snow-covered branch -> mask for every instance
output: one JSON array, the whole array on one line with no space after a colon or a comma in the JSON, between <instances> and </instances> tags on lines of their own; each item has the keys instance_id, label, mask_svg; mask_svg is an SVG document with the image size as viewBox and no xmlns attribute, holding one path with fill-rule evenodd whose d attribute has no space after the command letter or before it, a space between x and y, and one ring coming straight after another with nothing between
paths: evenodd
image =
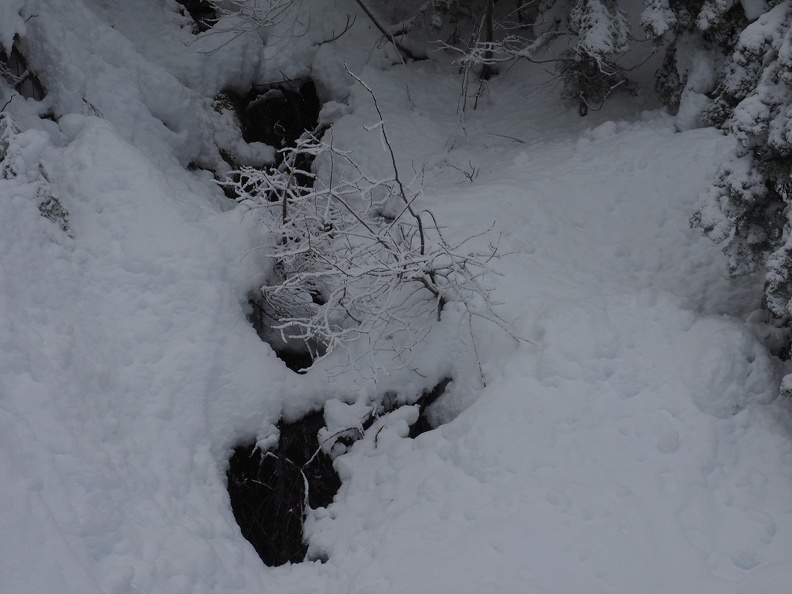
<instances>
[{"instance_id":1,"label":"snow-covered branch","mask_svg":"<svg viewBox=\"0 0 792 594\"><path fill-rule=\"evenodd\" d=\"M233 179L224 183L235 190L239 201L259 209L271 241L263 248L274 264L269 280L260 287L259 304L272 329L286 342L298 341L307 345L315 360L339 347L364 338L377 348L390 348L402 354L416 344L440 318L445 304L455 302L506 328L490 307L489 290L481 280L490 274L489 262L497 256L497 246L488 245L483 251L465 250L466 239L455 245L447 240L435 215L418 206L423 197L420 171L408 180L399 169L380 107L372 90L360 78L353 76L371 95L379 119L369 130L381 135L391 173L383 178L371 176L348 153L335 146L331 130L320 137L318 133L306 133L293 148L283 149L281 166L266 171L243 167ZM319 177L309 165L317 156L329 163L329 172Z\"/></svg>"}]
</instances>

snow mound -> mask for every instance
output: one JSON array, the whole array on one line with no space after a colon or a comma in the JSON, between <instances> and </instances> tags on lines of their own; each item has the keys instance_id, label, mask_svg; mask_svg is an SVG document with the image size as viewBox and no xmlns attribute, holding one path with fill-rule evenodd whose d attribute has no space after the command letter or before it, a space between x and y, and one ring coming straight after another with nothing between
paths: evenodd
<instances>
[{"instance_id":1,"label":"snow mound","mask_svg":"<svg viewBox=\"0 0 792 594\"><path fill-rule=\"evenodd\" d=\"M766 350L754 337L738 328L725 329L722 321L704 320L697 324L696 331L703 334L697 353L691 362L690 379L693 400L701 411L719 418L724 418L736 414L752 403L768 404L775 397L775 386L779 385L778 368L767 356Z\"/></svg>"}]
</instances>

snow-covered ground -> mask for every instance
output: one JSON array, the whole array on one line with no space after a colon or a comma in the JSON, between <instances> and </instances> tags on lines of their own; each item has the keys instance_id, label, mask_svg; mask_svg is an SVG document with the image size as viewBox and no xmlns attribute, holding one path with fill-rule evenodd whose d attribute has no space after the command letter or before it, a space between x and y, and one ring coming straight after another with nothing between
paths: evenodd
<instances>
[{"instance_id":1,"label":"snow-covered ground","mask_svg":"<svg viewBox=\"0 0 792 594\"><path fill-rule=\"evenodd\" d=\"M363 17L338 42L314 45L342 28L353 1L303 0L299 7L316 24L307 35L276 38L276 33L234 35L232 20L197 42L175 3L140 0L4 1L0 8L0 42L8 49L15 33L49 93L41 105L17 96L4 109L5 169L0 191L0 593L268 592L301 593L623 593L782 594L792 583L792 421L789 403L775 397L785 365L769 355L755 325L745 325L759 301L757 280L726 281L721 251L688 227L693 204L733 142L710 128L676 133L674 121L647 98L622 98L584 119L559 101L544 72L521 65L499 80L476 109L457 116L461 79L445 58L394 66ZM424 201L456 240L493 228L477 242L499 241L500 258L492 263L495 307L519 342L487 321L441 326L414 350L417 373L404 369L372 379L363 369L339 370L331 358L302 376L289 371L246 321L248 292L262 282L268 263L256 248L265 240L255 211L233 206L201 168L221 168L218 146L254 163L272 154L268 146L245 147L229 122L210 105L218 91L312 72L324 98L350 106L333 127L334 141L374 171L386 163L379 135L362 127L376 120L369 96L342 71L344 62L376 92L402 168L426 167ZM330 507L311 512L306 527L312 555L329 560L266 568L235 524L224 482L228 456L240 441L271 436L279 418L294 419L326 403L330 425L390 389L409 397L447 375L455 381L434 412L445 424L412 440L406 437L405 408L389 416L335 461L344 484ZM40 214L39 203L54 196L68 213L68 232ZM37 116L50 108L57 122Z\"/></svg>"}]
</instances>

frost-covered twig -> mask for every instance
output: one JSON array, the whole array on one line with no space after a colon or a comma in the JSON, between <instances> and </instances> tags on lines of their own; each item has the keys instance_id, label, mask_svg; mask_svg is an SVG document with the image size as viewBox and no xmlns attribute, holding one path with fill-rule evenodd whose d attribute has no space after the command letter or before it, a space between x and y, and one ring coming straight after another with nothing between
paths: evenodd
<instances>
[{"instance_id":1,"label":"frost-covered twig","mask_svg":"<svg viewBox=\"0 0 792 594\"><path fill-rule=\"evenodd\" d=\"M4 103L2 107L0 107L0 112L3 112L13 100L17 93L13 93L8 100Z\"/></svg>"},{"instance_id":2,"label":"frost-covered twig","mask_svg":"<svg viewBox=\"0 0 792 594\"><path fill-rule=\"evenodd\" d=\"M425 55L415 50L410 48L396 37L402 35L403 31L392 32L391 28L385 26L366 3L364 0L354 0L364 13L387 40L391 42L398 51L401 57L405 57L411 60L424 59Z\"/></svg>"},{"instance_id":3,"label":"frost-covered twig","mask_svg":"<svg viewBox=\"0 0 792 594\"><path fill-rule=\"evenodd\" d=\"M522 59L535 63L555 63L557 59L542 60L537 57L550 46L553 41L562 37L570 35L568 31L554 31L546 32L532 41L516 35L510 35L501 40L488 42L478 40L461 47L443 43L439 44L441 48L460 54L457 63L464 67L483 65L498 65Z\"/></svg>"},{"instance_id":4,"label":"frost-covered twig","mask_svg":"<svg viewBox=\"0 0 792 594\"><path fill-rule=\"evenodd\" d=\"M254 0L210 0L210 3L220 16L233 17L242 24L247 31L254 31L260 28L275 26L284 20L293 7L300 0L269 0L265 3Z\"/></svg>"},{"instance_id":5,"label":"frost-covered twig","mask_svg":"<svg viewBox=\"0 0 792 594\"><path fill-rule=\"evenodd\" d=\"M198 36L196 40L219 34L229 34L225 40L216 47L203 53L213 55L221 49L244 35L266 28L273 27L282 23L293 9L302 0L270 0L263 2L256 0L209 0L209 4L219 17L225 18L229 25L221 27L216 25ZM289 28L292 35L297 36L305 33L295 33L297 22L296 20Z\"/></svg>"},{"instance_id":6,"label":"frost-covered twig","mask_svg":"<svg viewBox=\"0 0 792 594\"><path fill-rule=\"evenodd\" d=\"M471 235L455 245L447 240L434 214L417 206L423 196L420 171L409 181L400 170L379 103L371 88L357 76L350 74L371 95L378 121L365 129L380 134L390 173L385 178L369 175L351 155L335 146L331 130L320 137L318 131L304 134L293 148L284 149L280 166L266 170L242 168L233 179L224 183L237 193L239 201L259 208L271 239L265 250L275 265L268 281L260 287L259 306L269 319L271 329L287 344L295 340L306 345L316 361L337 348L365 339L372 349L387 348L400 357L417 344L440 318L446 303L461 302L475 314L505 329L509 326L492 311L488 288L480 281L490 275L489 262L497 257L497 246L488 246L484 251L468 250L464 245L477 236ZM328 168L319 176L308 164L318 156Z\"/></svg>"}]
</instances>

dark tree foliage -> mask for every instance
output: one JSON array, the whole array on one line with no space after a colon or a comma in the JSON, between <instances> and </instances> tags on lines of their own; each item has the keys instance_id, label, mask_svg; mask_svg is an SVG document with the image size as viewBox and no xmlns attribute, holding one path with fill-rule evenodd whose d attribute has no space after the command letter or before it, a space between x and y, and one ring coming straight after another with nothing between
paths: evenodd
<instances>
[{"instance_id":1,"label":"dark tree foliage","mask_svg":"<svg viewBox=\"0 0 792 594\"><path fill-rule=\"evenodd\" d=\"M691 222L715 241L724 243L724 250L729 257L729 271L735 276L766 269L764 305L781 322L790 318L790 271L789 222L790 178L792 171L792 144L790 134L792 101L792 37L790 30L792 15L789 2L783 2L761 15L743 29L724 65L711 104L701 113L705 120L730 132L737 138L738 146L723 163L712 186L701 197Z\"/></svg>"}]
</instances>

